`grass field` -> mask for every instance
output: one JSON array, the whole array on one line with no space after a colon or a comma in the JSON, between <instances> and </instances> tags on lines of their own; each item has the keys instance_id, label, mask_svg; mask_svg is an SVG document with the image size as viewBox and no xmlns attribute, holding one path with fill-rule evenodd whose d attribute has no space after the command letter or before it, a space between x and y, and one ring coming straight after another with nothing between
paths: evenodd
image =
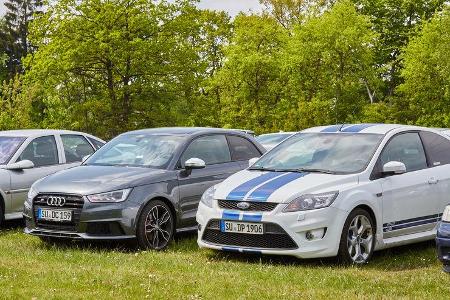
<instances>
[{"instance_id":1,"label":"grass field","mask_svg":"<svg viewBox=\"0 0 450 300\"><path fill-rule=\"evenodd\" d=\"M436 259L434 243L426 243L384 251L376 253L371 263L362 267L341 267L332 260L312 260L304 261L285 257L251 256L236 254L226 254L197 248L194 234L178 237L167 252L141 252L134 248L108 244L73 243L61 246L47 246L37 238L23 234L19 223L5 223L0 230L0 298L5 299L131 299L257 299L356 298L390 298L450 299L450 276L442 272L440 263Z\"/></svg>"}]
</instances>

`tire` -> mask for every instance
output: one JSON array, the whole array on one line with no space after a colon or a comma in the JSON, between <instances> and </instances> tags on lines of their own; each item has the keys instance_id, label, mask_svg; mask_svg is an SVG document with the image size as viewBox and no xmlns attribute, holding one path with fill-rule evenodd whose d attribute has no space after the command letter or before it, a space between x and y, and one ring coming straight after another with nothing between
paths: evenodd
<instances>
[{"instance_id":1,"label":"tire","mask_svg":"<svg viewBox=\"0 0 450 300\"><path fill-rule=\"evenodd\" d=\"M372 256L375 244L375 226L374 221L370 214L365 209L357 208L351 212L344 223L339 246L338 258L339 262L349 265L349 264L360 265L367 263Z\"/></svg>"},{"instance_id":2,"label":"tire","mask_svg":"<svg viewBox=\"0 0 450 300\"><path fill-rule=\"evenodd\" d=\"M1 203L0 206L0 226L3 224L4 220L4 213L3 208ZM1 197L0 195L0 201L3 201Z\"/></svg>"},{"instance_id":3,"label":"tire","mask_svg":"<svg viewBox=\"0 0 450 300\"><path fill-rule=\"evenodd\" d=\"M137 241L140 248L154 250L163 250L168 247L173 238L175 230L175 225L174 216L169 206L161 200L154 200L146 205L141 214L137 226L136 231Z\"/></svg>"}]
</instances>

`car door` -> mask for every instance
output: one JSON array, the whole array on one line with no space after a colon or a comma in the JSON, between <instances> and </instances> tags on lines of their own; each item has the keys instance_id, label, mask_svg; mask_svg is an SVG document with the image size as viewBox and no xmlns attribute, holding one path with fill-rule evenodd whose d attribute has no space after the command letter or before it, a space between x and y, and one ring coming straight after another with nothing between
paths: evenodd
<instances>
[{"instance_id":1,"label":"car door","mask_svg":"<svg viewBox=\"0 0 450 300\"><path fill-rule=\"evenodd\" d=\"M432 168L433 173L433 178L430 182L430 184L436 184L439 189L439 198L437 211L440 215L446 206L450 204L450 140L447 138L432 132L421 131L420 133L427 155L429 168Z\"/></svg>"},{"instance_id":2,"label":"car door","mask_svg":"<svg viewBox=\"0 0 450 300\"><path fill-rule=\"evenodd\" d=\"M395 237L430 230L434 227L435 220L439 199L439 192L436 185L433 182L435 174L432 169L428 168L427 161L423 145L418 132L407 132L396 135L387 143L382 152L379 159L379 163L380 169L386 163L392 161L398 161L404 163L406 167L406 173L399 175L388 176L380 179L382 188L383 236L385 238Z\"/></svg>"},{"instance_id":3,"label":"car door","mask_svg":"<svg viewBox=\"0 0 450 300\"><path fill-rule=\"evenodd\" d=\"M179 164L181 168L178 174L179 188L179 204L181 212L181 227L195 225L195 216L200 199L205 190L214 185L220 182L241 169L240 163L232 161L231 155L225 135L221 134L212 134L198 137L189 144L181 156ZM205 161L206 167L202 169L198 169L194 170L189 174L183 170L184 163L191 158L198 158Z\"/></svg>"},{"instance_id":4,"label":"car door","mask_svg":"<svg viewBox=\"0 0 450 300\"><path fill-rule=\"evenodd\" d=\"M24 202L26 199L29 188L37 180L65 168L65 166L61 164L62 160L59 154L57 143L54 135L49 135L35 138L26 146L15 162L23 160L31 160L34 164L34 168L22 170L10 171L11 177L11 212L18 212L22 211Z\"/></svg>"}]
</instances>

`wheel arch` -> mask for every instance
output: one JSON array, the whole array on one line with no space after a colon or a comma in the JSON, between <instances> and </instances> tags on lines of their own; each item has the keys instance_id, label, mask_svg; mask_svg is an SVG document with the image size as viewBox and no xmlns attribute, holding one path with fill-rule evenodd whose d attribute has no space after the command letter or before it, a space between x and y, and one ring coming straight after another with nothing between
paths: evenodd
<instances>
[{"instance_id":1,"label":"wheel arch","mask_svg":"<svg viewBox=\"0 0 450 300\"><path fill-rule=\"evenodd\" d=\"M136 231L139 220L141 218L142 212L146 206L148 206L152 201L159 200L163 202L168 206L172 213L174 217L175 229L176 231L178 220L178 215L173 202L167 197L160 195L154 195L148 199L140 206L134 226Z\"/></svg>"},{"instance_id":2,"label":"wheel arch","mask_svg":"<svg viewBox=\"0 0 450 300\"><path fill-rule=\"evenodd\" d=\"M352 209L351 211L353 211L359 208L359 209L363 209L363 210L367 211L373 220L374 222L375 233L376 235L377 231L378 222L374 211L369 205L365 204L359 204L359 205Z\"/></svg>"}]
</instances>

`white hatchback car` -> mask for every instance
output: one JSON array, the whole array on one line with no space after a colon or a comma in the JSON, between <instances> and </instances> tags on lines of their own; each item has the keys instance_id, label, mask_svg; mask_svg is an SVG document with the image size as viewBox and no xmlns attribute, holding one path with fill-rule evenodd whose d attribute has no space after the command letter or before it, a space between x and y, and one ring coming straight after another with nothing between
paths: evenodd
<instances>
[{"instance_id":1,"label":"white hatchback car","mask_svg":"<svg viewBox=\"0 0 450 300\"><path fill-rule=\"evenodd\" d=\"M308 129L290 138L263 156L247 169L237 173L204 193L197 214L199 246L220 250L269 254L290 255L305 258L338 256L342 262L359 264L367 262L375 250L416 242L433 239L436 232L436 225L449 201L450 189L450 139L433 129L400 125L364 124L327 126Z\"/></svg>"}]
</instances>

